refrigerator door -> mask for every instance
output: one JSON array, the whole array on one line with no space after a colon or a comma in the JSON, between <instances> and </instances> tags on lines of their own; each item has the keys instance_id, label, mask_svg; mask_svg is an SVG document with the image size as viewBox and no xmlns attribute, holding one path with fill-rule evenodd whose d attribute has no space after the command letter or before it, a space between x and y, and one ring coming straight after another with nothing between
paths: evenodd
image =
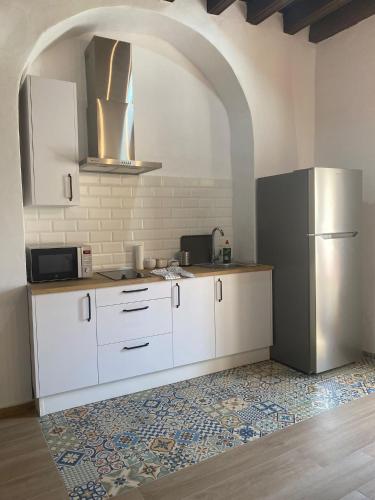
<instances>
[{"instance_id":1,"label":"refrigerator door","mask_svg":"<svg viewBox=\"0 0 375 500\"><path fill-rule=\"evenodd\" d=\"M315 371L319 373L357 360L360 356L360 284L359 280L360 272L360 241L358 232L330 234L310 237L313 279L311 294L312 303L311 328L316 335L312 335L312 351L315 355Z\"/></svg>"},{"instance_id":2,"label":"refrigerator door","mask_svg":"<svg viewBox=\"0 0 375 500\"><path fill-rule=\"evenodd\" d=\"M310 185L309 234L326 234L351 232L359 230L361 205L362 199L362 172L358 170L351 170L331 168L315 168L310 170L310 177L309 181Z\"/></svg>"}]
</instances>

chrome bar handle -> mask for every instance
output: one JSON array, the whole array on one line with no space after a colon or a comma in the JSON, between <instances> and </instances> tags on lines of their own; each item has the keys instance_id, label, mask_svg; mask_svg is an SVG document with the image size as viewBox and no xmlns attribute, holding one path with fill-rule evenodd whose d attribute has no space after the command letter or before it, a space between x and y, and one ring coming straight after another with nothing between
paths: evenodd
<instances>
[{"instance_id":1,"label":"chrome bar handle","mask_svg":"<svg viewBox=\"0 0 375 500\"><path fill-rule=\"evenodd\" d=\"M71 201L73 200L73 190L72 175L70 174L68 174L70 195L69 196L68 198L70 202Z\"/></svg>"}]
</instances>

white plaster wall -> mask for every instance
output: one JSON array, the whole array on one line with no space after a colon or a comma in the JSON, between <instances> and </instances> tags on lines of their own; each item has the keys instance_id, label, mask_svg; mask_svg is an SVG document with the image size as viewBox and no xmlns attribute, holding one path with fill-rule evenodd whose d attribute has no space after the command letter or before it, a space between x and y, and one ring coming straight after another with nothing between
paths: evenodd
<instances>
[{"instance_id":1,"label":"white plaster wall","mask_svg":"<svg viewBox=\"0 0 375 500\"><path fill-rule=\"evenodd\" d=\"M30 399L31 393L25 284L24 239L18 135L18 86L21 75L28 63L53 37L50 32L38 39L48 28L70 17L96 7L115 5L125 7L110 15L108 11L101 11L100 16L92 12L81 14L76 22L66 23L55 30L56 35L70 29L69 37L97 30L99 17L101 29L122 30L125 22L132 33L148 34L167 40L184 54L194 54L195 64L201 72L215 81L216 91L231 113L229 117L232 131L232 169L239 169L232 189L241 195L235 196L233 211L236 216L234 232L244 235L243 246L249 256L253 251L254 205L250 195L255 186L245 169L246 161L258 176L309 166L313 163L314 83L315 47L307 43L303 37L292 37L282 34L280 17L276 16L259 27L251 26L244 21L243 2L237 2L221 16L207 16L204 0L177 0L172 4L158 0L68 0L2 0L0 7L2 29L0 33L0 85L2 100L0 115L2 156L0 162L0 340L0 407L20 403ZM230 73L221 71L227 60L244 91L244 96L230 93L234 80ZM244 112L246 101L252 112L254 143L249 130L248 116ZM222 56L214 52L213 47L217 47ZM254 153L254 163L248 161ZM249 233L249 216L252 229Z\"/></svg>"},{"instance_id":2,"label":"white plaster wall","mask_svg":"<svg viewBox=\"0 0 375 500\"><path fill-rule=\"evenodd\" d=\"M317 165L359 169L363 170L364 184L364 197L362 227L362 263L363 345L364 350L375 353L375 223L375 64L375 18L373 17L319 45L317 55L317 113L316 128L317 132L316 151L316 159Z\"/></svg>"}]
</instances>

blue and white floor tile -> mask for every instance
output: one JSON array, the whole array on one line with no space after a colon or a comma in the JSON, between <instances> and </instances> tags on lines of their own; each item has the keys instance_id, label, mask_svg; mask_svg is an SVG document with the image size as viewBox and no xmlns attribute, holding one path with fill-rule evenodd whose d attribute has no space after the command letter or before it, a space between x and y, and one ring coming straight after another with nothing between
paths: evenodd
<instances>
[{"instance_id":1,"label":"blue and white floor tile","mask_svg":"<svg viewBox=\"0 0 375 500\"><path fill-rule=\"evenodd\" d=\"M322 412L375 392L375 360L365 357L362 362L351 365L319 375L308 376L271 361L249 365L138 393L92 404L46 416L41 419L42 429L57 467L63 478L71 500L87 499L99 500L113 497L126 491L217 455L227 450L309 418Z\"/></svg>"}]
</instances>

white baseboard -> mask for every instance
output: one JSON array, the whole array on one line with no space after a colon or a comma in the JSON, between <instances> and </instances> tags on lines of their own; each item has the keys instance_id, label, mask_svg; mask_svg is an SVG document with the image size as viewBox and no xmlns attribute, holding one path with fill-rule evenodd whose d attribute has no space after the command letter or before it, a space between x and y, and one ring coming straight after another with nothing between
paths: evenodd
<instances>
[{"instance_id":1,"label":"white baseboard","mask_svg":"<svg viewBox=\"0 0 375 500\"><path fill-rule=\"evenodd\" d=\"M159 372L123 380L82 389L41 398L37 402L40 416L67 409L91 403L141 391L181 381L243 365L263 361L269 359L269 348L258 350L206 361L190 365L175 368Z\"/></svg>"}]
</instances>

